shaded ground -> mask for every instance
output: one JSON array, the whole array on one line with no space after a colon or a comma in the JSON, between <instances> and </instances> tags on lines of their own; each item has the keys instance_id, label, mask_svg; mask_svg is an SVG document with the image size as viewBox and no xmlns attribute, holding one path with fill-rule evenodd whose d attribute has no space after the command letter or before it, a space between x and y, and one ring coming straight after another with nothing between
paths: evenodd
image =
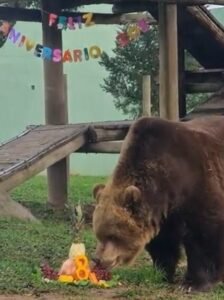
<instances>
[{"instance_id":1,"label":"shaded ground","mask_svg":"<svg viewBox=\"0 0 224 300\"><path fill-rule=\"evenodd\" d=\"M78 295L72 296L74 295L64 295L66 296L55 294L44 294L39 296L35 296L31 294L25 295L0 295L0 300L74 300L72 299L81 300L85 300L89 299L93 300L108 299L117 299L117 300L121 299L125 299L127 297L118 296L121 294L126 290L122 288L118 288L120 289L100 290L92 290L88 291L87 295L78 296Z\"/></svg>"}]
</instances>

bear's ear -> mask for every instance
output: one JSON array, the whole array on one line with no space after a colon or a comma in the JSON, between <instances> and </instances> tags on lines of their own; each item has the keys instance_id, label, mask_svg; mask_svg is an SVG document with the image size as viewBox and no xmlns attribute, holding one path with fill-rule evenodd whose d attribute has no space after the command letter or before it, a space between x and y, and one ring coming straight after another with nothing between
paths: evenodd
<instances>
[{"instance_id":1,"label":"bear's ear","mask_svg":"<svg viewBox=\"0 0 224 300\"><path fill-rule=\"evenodd\" d=\"M141 192L139 188L133 185L131 185L127 187L124 192L124 208L130 212L131 214L136 215L137 215L140 210L141 200Z\"/></svg>"},{"instance_id":2,"label":"bear's ear","mask_svg":"<svg viewBox=\"0 0 224 300\"><path fill-rule=\"evenodd\" d=\"M102 190L105 188L105 184L97 184L93 189L92 193L95 200L96 198L97 200L97 198Z\"/></svg>"}]
</instances>

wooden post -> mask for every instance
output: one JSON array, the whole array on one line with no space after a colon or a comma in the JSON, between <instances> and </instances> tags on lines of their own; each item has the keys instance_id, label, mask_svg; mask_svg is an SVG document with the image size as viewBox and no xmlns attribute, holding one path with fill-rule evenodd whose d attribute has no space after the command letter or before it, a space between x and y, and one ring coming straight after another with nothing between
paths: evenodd
<instances>
[{"instance_id":1,"label":"wooden post","mask_svg":"<svg viewBox=\"0 0 224 300\"><path fill-rule=\"evenodd\" d=\"M186 94L185 75L185 52L183 40L183 36L182 32L183 26L182 19L183 21L183 11L184 7L180 6L178 8L178 16L177 14L178 20L178 70L179 76L178 81L179 101L179 118L181 119L185 117L186 115Z\"/></svg>"},{"instance_id":2,"label":"wooden post","mask_svg":"<svg viewBox=\"0 0 224 300\"><path fill-rule=\"evenodd\" d=\"M66 98L64 94L63 62L56 63L48 60L44 60L44 71L45 93L45 116L46 124L59 125L66 124L68 120L68 116ZM56 209L63 209L67 200L67 159L63 159L47 169L48 179L48 201L51 206ZM41 3L43 13L42 17L43 41L43 45L53 49L57 48L62 49L62 31L58 30L53 26L49 28L48 21L49 15L44 12L46 11L60 15L61 5L61 1L42 0Z\"/></svg>"},{"instance_id":3,"label":"wooden post","mask_svg":"<svg viewBox=\"0 0 224 300\"><path fill-rule=\"evenodd\" d=\"M67 74L64 74L63 76L64 82L63 80L64 84L64 98L66 109L65 108L66 118L66 123L68 123L68 87L67 78ZM68 186L70 175L70 157L68 156L66 157L67 169L67 184Z\"/></svg>"},{"instance_id":4,"label":"wooden post","mask_svg":"<svg viewBox=\"0 0 224 300\"><path fill-rule=\"evenodd\" d=\"M178 55L177 32L177 4L167 4L159 3L159 30L160 52L160 72L159 70L160 76L160 116L167 119L174 120L179 120L179 109L178 105L179 101L178 78Z\"/></svg>"},{"instance_id":5,"label":"wooden post","mask_svg":"<svg viewBox=\"0 0 224 300\"><path fill-rule=\"evenodd\" d=\"M150 75L145 75L143 76L142 91L143 96L142 101L142 115L145 116L151 116L151 79Z\"/></svg>"}]
</instances>

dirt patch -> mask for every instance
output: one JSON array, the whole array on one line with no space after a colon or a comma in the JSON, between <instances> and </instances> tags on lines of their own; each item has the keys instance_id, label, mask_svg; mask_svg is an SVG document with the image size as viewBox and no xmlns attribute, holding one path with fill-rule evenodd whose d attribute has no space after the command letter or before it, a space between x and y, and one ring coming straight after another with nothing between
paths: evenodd
<instances>
[{"instance_id":1,"label":"dirt patch","mask_svg":"<svg viewBox=\"0 0 224 300\"><path fill-rule=\"evenodd\" d=\"M31 294L23 295L0 295L0 300L75 300L90 300L88 299L95 300L106 299L110 300L114 299L118 300L121 299L126 299L125 295L122 298L122 293L126 292L128 290L124 288L116 288L114 289L106 289L92 290L86 291L86 294L80 295L81 296L75 294L73 295L69 295L49 294L41 294L40 296L36 296Z\"/></svg>"}]
</instances>

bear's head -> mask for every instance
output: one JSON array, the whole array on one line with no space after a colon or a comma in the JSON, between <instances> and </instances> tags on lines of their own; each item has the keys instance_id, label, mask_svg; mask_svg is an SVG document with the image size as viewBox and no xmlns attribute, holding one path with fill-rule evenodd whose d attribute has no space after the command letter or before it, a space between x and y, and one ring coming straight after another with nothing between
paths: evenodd
<instances>
[{"instance_id":1,"label":"bear's head","mask_svg":"<svg viewBox=\"0 0 224 300\"><path fill-rule=\"evenodd\" d=\"M146 207L145 201L143 201L140 189L133 185L128 185L125 187L115 187L110 184L105 185L100 184L96 186L93 191L93 195L97 202L97 204L93 214L93 229L98 241L96 252L96 257L100 262L103 265L108 268L112 268L119 265L126 265L132 263L148 242L156 233L157 225L155 221L151 224L147 221L150 220L149 211Z\"/></svg>"}]
</instances>

